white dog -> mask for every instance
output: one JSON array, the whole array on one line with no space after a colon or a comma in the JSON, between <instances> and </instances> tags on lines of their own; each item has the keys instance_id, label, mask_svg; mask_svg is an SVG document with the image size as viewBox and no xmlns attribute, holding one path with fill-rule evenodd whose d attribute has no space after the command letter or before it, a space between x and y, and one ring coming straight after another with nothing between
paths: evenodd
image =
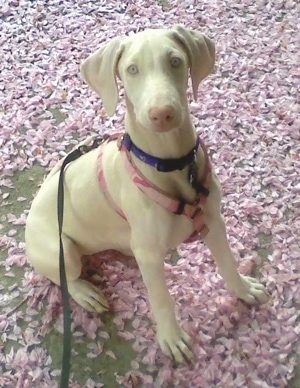
<instances>
[{"instance_id":1,"label":"white dog","mask_svg":"<svg viewBox=\"0 0 300 388\"><path fill-rule=\"evenodd\" d=\"M113 116L118 100L117 77L121 80L124 86L127 109L125 120L125 136L111 139L70 164L65 171L65 199L63 233L66 273L70 296L88 311L101 312L108 309L108 304L98 288L86 281L79 278L81 271L81 257L108 249L113 249L135 256L148 291L151 307L157 323L158 340L163 352L178 362L190 360L192 356L190 337L180 327L175 317L173 300L168 291L164 274L164 259L169 249L174 248L192 235L203 239L209 248L221 274L230 290L238 297L251 304L268 302L269 294L254 278L240 275L226 236L225 226L220 211L221 192L217 177L211 168L204 145L198 137L190 118L186 93L190 73L195 99L199 83L213 70L215 53L212 40L200 33L179 26L169 29L147 30L132 36L116 38L88 57L82 66L81 72L85 80L101 97L107 113ZM57 165L46 179L33 202L27 221L26 234L26 246L30 262L39 273L59 284L59 245L56 207L59 170Z\"/></svg>"}]
</instances>

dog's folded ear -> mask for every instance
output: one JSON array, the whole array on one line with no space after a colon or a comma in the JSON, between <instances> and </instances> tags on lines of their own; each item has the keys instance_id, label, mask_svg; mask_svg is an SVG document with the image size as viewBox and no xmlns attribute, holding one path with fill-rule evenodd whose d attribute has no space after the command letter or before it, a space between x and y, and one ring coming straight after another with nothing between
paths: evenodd
<instances>
[{"instance_id":1,"label":"dog's folded ear","mask_svg":"<svg viewBox=\"0 0 300 388\"><path fill-rule=\"evenodd\" d=\"M191 80L192 78L193 95L195 100L197 99L197 95L199 83L212 71L214 66L215 60L215 46L213 41L202 33L190 30L184 27L179 25L175 25L172 29L174 38L184 49L187 54L189 61Z\"/></svg>"},{"instance_id":2,"label":"dog's folded ear","mask_svg":"<svg viewBox=\"0 0 300 388\"><path fill-rule=\"evenodd\" d=\"M122 42L123 38L118 37L113 39L108 43L89 56L81 65L81 74L85 80L89 85L102 99L104 107L108 115L112 116L115 112L118 100L117 73L118 62L122 54L123 48Z\"/></svg>"}]
</instances>

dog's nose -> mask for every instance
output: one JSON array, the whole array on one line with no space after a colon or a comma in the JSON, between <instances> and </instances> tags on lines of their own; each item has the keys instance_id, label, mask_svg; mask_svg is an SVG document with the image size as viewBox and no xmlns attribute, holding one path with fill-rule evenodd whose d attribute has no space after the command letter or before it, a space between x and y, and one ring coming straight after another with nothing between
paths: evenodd
<instances>
[{"instance_id":1,"label":"dog's nose","mask_svg":"<svg viewBox=\"0 0 300 388\"><path fill-rule=\"evenodd\" d=\"M154 124L159 126L169 124L174 120L175 116L175 108L170 105L164 105L166 106L158 107L153 107L149 109L148 116L151 121Z\"/></svg>"}]
</instances>

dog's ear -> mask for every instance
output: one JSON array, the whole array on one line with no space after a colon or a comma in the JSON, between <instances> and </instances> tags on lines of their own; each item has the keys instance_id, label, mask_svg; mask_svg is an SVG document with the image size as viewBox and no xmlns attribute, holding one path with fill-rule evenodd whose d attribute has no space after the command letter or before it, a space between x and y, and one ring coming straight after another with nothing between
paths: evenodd
<instances>
[{"instance_id":1,"label":"dog's ear","mask_svg":"<svg viewBox=\"0 0 300 388\"><path fill-rule=\"evenodd\" d=\"M197 100L197 95L199 83L211 72L214 66L215 60L215 46L213 41L202 33L190 30L184 27L179 25L175 25L172 30L174 31L174 37L183 47L188 56L190 69L190 73L192 81L193 93L194 99Z\"/></svg>"},{"instance_id":2,"label":"dog's ear","mask_svg":"<svg viewBox=\"0 0 300 388\"><path fill-rule=\"evenodd\" d=\"M118 63L123 50L123 46L122 44L123 38L118 37L113 39L108 43L89 56L81 65L81 74L85 80L89 85L102 99L104 107L108 115L112 116L115 112L118 100L117 71Z\"/></svg>"}]
</instances>

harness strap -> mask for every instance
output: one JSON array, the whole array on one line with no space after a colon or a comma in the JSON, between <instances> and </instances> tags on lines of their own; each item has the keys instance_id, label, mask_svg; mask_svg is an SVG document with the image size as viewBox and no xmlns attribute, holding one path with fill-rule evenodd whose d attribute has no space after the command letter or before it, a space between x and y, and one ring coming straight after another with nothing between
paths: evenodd
<instances>
[{"instance_id":1,"label":"harness strap","mask_svg":"<svg viewBox=\"0 0 300 388\"><path fill-rule=\"evenodd\" d=\"M138 168L132 159L130 152L127 147L123 142L124 134L121 133L115 134L105 141L107 142L118 139L118 147L121 153L127 171L132 180L139 189L149 198L171 212L178 215L184 215L192 220L195 232L191 236L188 241L191 241L198 238L199 233L202 238L208 231L208 229L203 220L203 213L201 209L201 204L205 203L210 183L211 166L205 146L201 139L198 137L198 141L204 151L205 159L205 166L203 175L201 181L201 185L204 189L197 196L195 202L191 203L181 200L162 190L147 179ZM100 185L105 196L117 213L126 221L126 217L122 211L115 202L109 192L103 169L103 157L104 147L100 147L98 158L98 177Z\"/></svg>"},{"instance_id":2,"label":"harness strap","mask_svg":"<svg viewBox=\"0 0 300 388\"><path fill-rule=\"evenodd\" d=\"M97 162L98 170L97 168L98 179L103 193L106 198L111 205L120 216L125 220L126 220L126 218L124 214L120 208L117 205L110 194L108 189L106 180L104 175L103 164L103 158L104 146L100 147ZM113 140L117 140L120 136L120 133L116 133L107 138L104 144L103 145Z\"/></svg>"},{"instance_id":3,"label":"harness strap","mask_svg":"<svg viewBox=\"0 0 300 388\"><path fill-rule=\"evenodd\" d=\"M175 214L184 215L188 217L192 218L197 208L198 201L194 204L190 204L179 200L155 185L146 178L137 167L126 148L121 146L122 155L125 165L125 167L131 178L138 188L151 199L155 202L160 204L163 207Z\"/></svg>"},{"instance_id":4,"label":"harness strap","mask_svg":"<svg viewBox=\"0 0 300 388\"><path fill-rule=\"evenodd\" d=\"M171 212L178 215L183 215L189 218L193 221L193 226L195 231L188 241L192 241L191 238L196 239L199 233L201 237L204 237L208 230L203 220L203 212L199 206L206 200L206 195L200 194L196 201L192 203L180 200L161 189L148 180L141 172L133 161L129 152L126 147L123 147L121 142L120 148L126 169L135 185L149 198ZM209 185L209 179L211 167L207 153L205 151L205 171L202 179L204 187L208 189Z\"/></svg>"}]
</instances>

